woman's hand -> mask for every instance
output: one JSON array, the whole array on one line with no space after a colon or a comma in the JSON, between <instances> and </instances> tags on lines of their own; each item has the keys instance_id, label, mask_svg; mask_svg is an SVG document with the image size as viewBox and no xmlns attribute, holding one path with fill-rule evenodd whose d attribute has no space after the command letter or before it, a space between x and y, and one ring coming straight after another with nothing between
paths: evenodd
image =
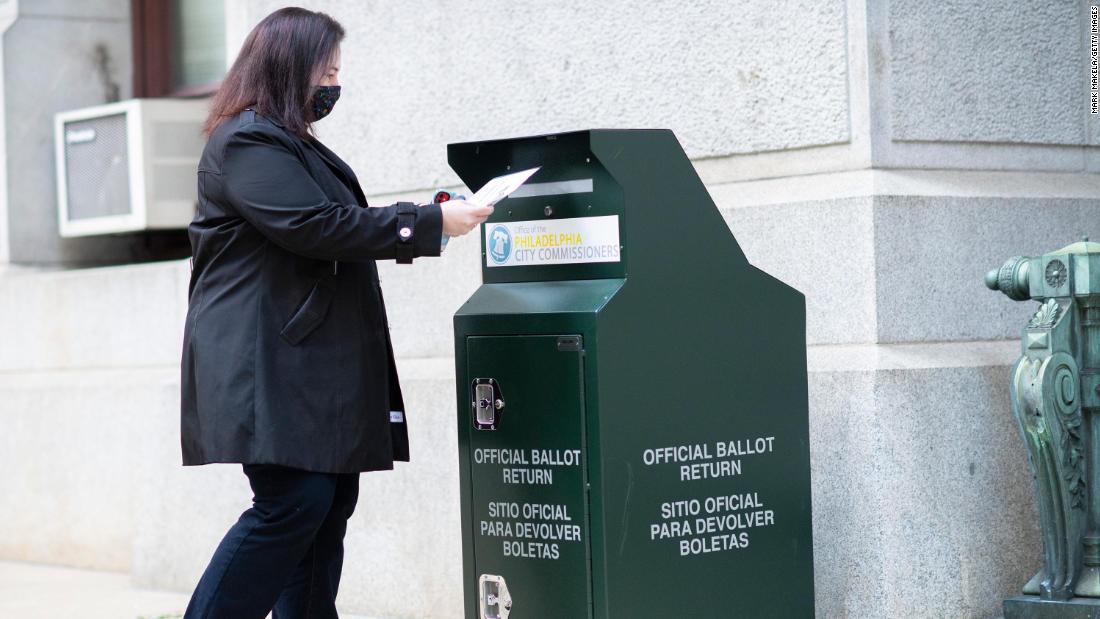
<instances>
[{"instance_id":1,"label":"woman's hand","mask_svg":"<svg viewBox=\"0 0 1100 619\"><path fill-rule=\"evenodd\" d=\"M443 233L452 237L465 235L486 220L494 211L493 206L480 206L464 200L453 199L440 203L443 221Z\"/></svg>"}]
</instances>

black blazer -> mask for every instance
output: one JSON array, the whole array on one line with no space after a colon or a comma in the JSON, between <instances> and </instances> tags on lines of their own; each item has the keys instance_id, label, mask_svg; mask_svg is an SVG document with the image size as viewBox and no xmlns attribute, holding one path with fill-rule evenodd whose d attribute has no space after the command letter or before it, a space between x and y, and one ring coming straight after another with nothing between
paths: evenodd
<instances>
[{"instance_id":1,"label":"black blazer","mask_svg":"<svg viewBox=\"0 0 1100 619\"><path fill-rule=\"evenodd\" d=\"M209 138L198 167L198 210L188 230L194 255L182 355L181 439L184 465L224 462L277 464L320 472L345 473L392 468L394 460L409 460L406 423L375 260L440 254L442 218L438 205L417 206L406 203L371 209L352 170L317 140L300 138L250 109L219 127Z\"/></svg>"}]
</instances>

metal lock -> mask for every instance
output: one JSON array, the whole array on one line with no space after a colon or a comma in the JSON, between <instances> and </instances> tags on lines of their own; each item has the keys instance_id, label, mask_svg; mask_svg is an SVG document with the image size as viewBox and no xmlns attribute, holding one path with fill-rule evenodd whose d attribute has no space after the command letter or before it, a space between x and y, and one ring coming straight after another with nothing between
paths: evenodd
<instances>
[{"instance_id":1,"label":"metal lock","mask_svg":"<svg viewBox=\"0 0 1100 619\"><path fill-rule=\"evenodd\" d=\"M474 427L479 430L496 430L499 424L505 404L501 390L494 378L475 378L472 383L472 405Z\"/></svg>"},{"instance_id":2,"label":"metal lock","mask_svg":"<svg viewBox=\"0 0 1100 619\"><path fill-rule=\"evenodd\" d=\"M512 602L505 580L502 576L486 574L482 574L479 579L480 605L480 619L507 619L510 613Z\"/></svg>"}]
</instances>

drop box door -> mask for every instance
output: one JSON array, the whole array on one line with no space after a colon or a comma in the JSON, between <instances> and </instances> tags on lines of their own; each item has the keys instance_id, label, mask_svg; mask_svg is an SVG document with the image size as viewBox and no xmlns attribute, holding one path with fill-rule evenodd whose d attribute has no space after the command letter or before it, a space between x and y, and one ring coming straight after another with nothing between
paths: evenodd
<instances>
[{"instance_id":1,"label":"drop box door","mask_svg":"<svg viewBox=\"0 0 1100 619\"><path fill-rule=\"evenodd\" d=\"M554 619L591 617L589 544L582 343L580 336L470 336L467 341L470 405L468 415L470 488L472 513L475 583L466 583L466 587L478 587L479 602L489 594L512 619ZM494 584L499 577L506 591Z\"/></svg>"}]
</instances>

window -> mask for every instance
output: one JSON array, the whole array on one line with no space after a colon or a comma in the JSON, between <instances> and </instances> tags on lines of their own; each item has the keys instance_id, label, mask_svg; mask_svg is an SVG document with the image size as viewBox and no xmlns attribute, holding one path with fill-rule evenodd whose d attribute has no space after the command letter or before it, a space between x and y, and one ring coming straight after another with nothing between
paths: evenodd
<instances>
[{"instance_id":1,"label":"window","mask_svg":"<svg viewBox=\"0 0 1100 619\"><path fill-rule=\"evenodd\" d=\"M226 33L224 0L131 0L131 16L133 32L134 72L134 97L199 96L213 93L225 73L226 59Z\"/></svg>"}]
</instances>

